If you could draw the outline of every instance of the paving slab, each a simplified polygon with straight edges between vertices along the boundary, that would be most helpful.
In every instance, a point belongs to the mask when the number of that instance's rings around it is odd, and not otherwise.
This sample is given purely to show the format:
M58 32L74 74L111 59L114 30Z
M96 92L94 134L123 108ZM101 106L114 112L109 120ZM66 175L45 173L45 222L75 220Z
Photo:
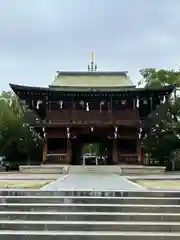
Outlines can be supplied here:
M126 177L126 178L136 180L136 179L139 180L144 180L142 179L147 180L149 179L152 180L150 179L155 180L176 180L180 179L180 174L162 174L158 175L146 175L142 176L144 175L127 176Z
M90 231L88 230L95 231L118 231L125 232L129 231L129 232L133 231L146 232L179 232L180 228L180 223L178 222L149 222L142 221L144 222L130 221L126 222L126 221L74 221L41 221L43 220L38 221L6 220L0 220L0 231L3 230L10 230L8 231L17 230L40 231L46 230L51 231L57 231L61 228L61 231Z
M160 205L138 204L87 204L76 204L70 203L48 204L34 203L30 204L14 203L1 203L0 206L0 211L40 211L61 212L65 211L74 212L133 212L160 213L180 213L180 205Z
M62 176L52 183L47 185L40 189L45 190L70 190L75 189L80 190L82 189L91 190L141 190L145 189L145 188L129 180L122 176L119 176L115 174L109 174L105 175L99 174L70 174L66 176L65 176L63 180Z
M58 174L26 174L18 173L14 173L2 172L4 173L0 173L0 180L22 180L22 179L26 180L39 179L37 180L46 179L56 179L60 177L60 175Z
M65 231L21 231L15 230L17 231L12 231L2 230L0 233L0 237L5 240L33 240L31 239L37 240L60 240L58 239L65 240L110 240L108 239L115 240L145 240L143 239L150 240L179 240L180 236L180 233L171 233L163 232L159 233L155 232L137 232L139 231L131 232L123 232L117 231L119 232L98 231Z
M42 221L40 220L49 221L75 221L73 222L80 221L105 221L103 222L112 221L135 221L137 222L142 221L140 222L148 221L150 222L154 221L159 222L180 222L180 213L157 213L127 212L66 212L57 212L37 211L22 211L24 212L18 211L0 211L0 221L3 220L13 220L34 221Z
M68 203L75 203L80 204L78 203L89 204L114 204L112 205L119 204L140 204L171 205L179 205L180 203L180 199L179 197L175 198L157 197L127 197L101 196L0 196L0 203L30 203L39 203L43 204L45 203L49 204Z

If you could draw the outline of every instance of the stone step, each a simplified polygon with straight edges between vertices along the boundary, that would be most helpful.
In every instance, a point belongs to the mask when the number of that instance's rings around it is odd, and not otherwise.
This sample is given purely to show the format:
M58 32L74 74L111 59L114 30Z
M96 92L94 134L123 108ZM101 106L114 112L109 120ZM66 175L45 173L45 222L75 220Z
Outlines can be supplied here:
M60 231L58 230L65 231L117 231L124 232L122 231L129 232L127 231L149 232L180 232L180 222L144 222L146 221L141 222L137 222L127 221L129 222L121 221L110 221L106 222L102 221L103 222L91 221L75 221L77 222L71 221L27 221L21 220L23 221L17 220L0 220L0 231L2 230L6 230L13 231L11 230L28 231L44 231L42 230L51 231Z
M60 240L58 239L65 240L118 240L145 240L143 239L150 240L179 240L180 238L180 233L155 232L115 232L101 231L103 232L90 231L82 232L84 231L77 232L79 231L25 231L19 231L15 230L17 231L0 231L0 238L4 240L21 240L19 239L26 240Z
M164 205L176 205L180 204L180 198L168 198L158 197L160 198L152 197L105 197L91 196L87 197L77 196L9 196L3 197L5 196L0 196L0 203L53 203L51 204L58 203L81 203L102 204L150 204L154 204L159 205L157 204Z
M85 165L87 166L79 165L74 165L69 166L69 174L92 174L90 173L97 174L116 174L120 175L121 171L121 167L116 165Z
M19 220L36 221L40 220L49 221L147 221L145 222L150 221L162 222L166 221L173 222L180 221L180 213L147 213L137 212L139 213L119 212L76 212L78 213L72 212L25 212L27 211L21 212L7 212L3 211L1 212L0 213L0 220Z
M20 165L20 169L19 171L24 174L68 174L68 172L69 166L67 165L63 165L55 164L57 165L51 164L47 164L45 165Z
M53 211L57 212L61 211L74 212L140 212L169 213L180 213L180 205L159 205L137 204L88 204L84 204L62 203L55 204L43 203L1 203L0 206L0 211Z
M147 190L139 191L127 191L107 190L108 191L100 190L90 190L84 189L80 190L70 189L65 191L65 190L54 191L30 190L26 190L12 189L10 190L0 190L0 196L97 196L102 197L107 196L126 197L175 197L180 198L180 191L160 191L162 190L154 191L145 191Z
M90 173L105 174L110 174L127 175L125 176L134 175L155 175L164 174L165 170L165 167L155 166L155 167L135 165L92 165L70 165L69 168L69 173L72 174L86 174Z

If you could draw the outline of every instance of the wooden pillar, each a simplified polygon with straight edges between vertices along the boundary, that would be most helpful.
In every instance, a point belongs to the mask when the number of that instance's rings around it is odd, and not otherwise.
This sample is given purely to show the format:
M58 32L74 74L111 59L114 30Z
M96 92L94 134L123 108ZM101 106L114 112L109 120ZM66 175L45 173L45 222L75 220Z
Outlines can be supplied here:
M45 164L47 160L47 152L48 150L47 143L46 141L43 148L42 157L42 164Z
M138 162L141 166L143 162L142 157L142 151L141 140L139 139L137 139L137 150L138 158Z
M67 140L67 150L66 148L67 157L66 158L67 164L70 164L72 156L72 150L71 141L68 137Z
M115 138L114 137L113 142L112 156L112 159L113 163L118 164L118 159L117 146L117 139Z

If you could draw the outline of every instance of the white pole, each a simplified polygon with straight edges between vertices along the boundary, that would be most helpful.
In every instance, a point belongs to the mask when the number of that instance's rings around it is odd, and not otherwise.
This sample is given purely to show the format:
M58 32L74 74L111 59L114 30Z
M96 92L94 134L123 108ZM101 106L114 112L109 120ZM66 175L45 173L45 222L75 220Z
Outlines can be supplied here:
M86 158L88 157L84 156L83 157L83 165L86 165Z
M98 165L98 157L96 155L96 165Z

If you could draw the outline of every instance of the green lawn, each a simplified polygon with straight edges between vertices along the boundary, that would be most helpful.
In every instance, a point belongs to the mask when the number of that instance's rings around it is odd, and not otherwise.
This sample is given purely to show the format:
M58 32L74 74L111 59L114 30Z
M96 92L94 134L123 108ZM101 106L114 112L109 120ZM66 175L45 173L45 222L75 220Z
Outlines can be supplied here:
M136 183L146 188L154 188L152 189L161 188L165 189L168 188L166 189L175 188L180 188L180 180L173 179L167 180L167 179L165 180L137 180Z
M34 189L38 189L52 182L52 180L0 180L0 187L1 189L8 188L17 188Z

